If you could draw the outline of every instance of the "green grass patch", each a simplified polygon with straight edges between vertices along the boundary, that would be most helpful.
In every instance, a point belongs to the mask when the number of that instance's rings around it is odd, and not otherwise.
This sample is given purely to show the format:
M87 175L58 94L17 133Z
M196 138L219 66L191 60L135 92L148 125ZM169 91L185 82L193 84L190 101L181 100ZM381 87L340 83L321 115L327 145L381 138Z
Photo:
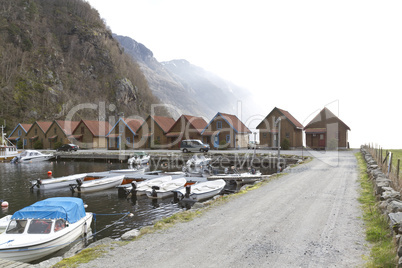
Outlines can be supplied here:
M106 245L101 245L91 248L84 249L78 254L72 257L64 259L52 267L55 268L73 268L78 267L79 264L84 263L88 263L88 262L97 258L101 256L106 252L105 249Z
M366 167L365 162L360 152L355 154L358 162L359 172L359 180L361 187L360 196L358 199L361 204L363 212L363 217L366 228L366 240L370 242L371 248L370 256L367 261L366 267L396 267L397 263L396 247L393 241L392 233L385 217L380 211L376 198L374 194L373 185L366 172Z

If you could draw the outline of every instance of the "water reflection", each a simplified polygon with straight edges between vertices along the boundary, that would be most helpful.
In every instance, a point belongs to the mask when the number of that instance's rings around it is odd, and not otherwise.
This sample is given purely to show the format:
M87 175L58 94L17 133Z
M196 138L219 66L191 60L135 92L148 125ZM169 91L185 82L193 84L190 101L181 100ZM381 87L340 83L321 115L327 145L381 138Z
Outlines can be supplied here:
M118 191L114 188L98 192L77 194L71 192L69 188L62 190L40 190L30 191L31 180L42 178L47 178L47 172L52 171L54 177L60 177L80 173L97 172L127 168L127 164L114 163L110 164L95 162L40 162L36 163L25 163L16 165L8 163L0 163L0 199L7 200L10 204L8 208L1 208L0 217L11 214L20 209L37 201L52 197L63 196L73 196L82 198L88 206L87 210L96 214L96 221L94 221L97 231L110 227L99 233L95 234L94 241L105 237L118 238L125 232L134 228L139 228L152 224L156 221L180 211L183 208L171 198L159 200L152 200L144 196L126 199L118 196ZM123 221L118 221L125 213L133 213L134 217L126 217Z

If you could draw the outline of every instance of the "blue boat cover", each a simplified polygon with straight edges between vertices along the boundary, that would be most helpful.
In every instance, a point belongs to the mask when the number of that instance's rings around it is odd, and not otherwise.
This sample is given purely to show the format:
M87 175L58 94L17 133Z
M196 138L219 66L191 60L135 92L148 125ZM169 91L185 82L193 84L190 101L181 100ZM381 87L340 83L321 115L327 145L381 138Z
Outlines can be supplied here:
M39 201L14 213L11 219L64 219L70 223L74 223L78 221L86 215L84 205L82 199L74 197L54 197Z

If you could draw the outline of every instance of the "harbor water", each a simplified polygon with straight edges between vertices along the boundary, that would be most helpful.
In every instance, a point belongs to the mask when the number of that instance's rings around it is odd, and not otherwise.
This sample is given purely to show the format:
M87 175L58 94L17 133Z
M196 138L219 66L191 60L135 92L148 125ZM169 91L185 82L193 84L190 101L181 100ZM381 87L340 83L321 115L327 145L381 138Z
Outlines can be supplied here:
M179 203L175 203L172 197L160 200L152 200L145 196L134 198L119 197L117 189L115 188L98 192L80 194L71 192L68 188L61 190L30 190L31 181L39 178L46 179L48 170L52 172L54 177L58 177L81 173L96 172L128 168L127 163L77 162L69 161L65 162L57 161L52 162L48 161L43 162L14 164L6 163L0 163L0 199L9 202L9 207L0 209L0 217L11 215L18 210L34 203L37 201L52 197L63 196L69 196L80 197L88 206L86 211L95 213L95 217L92 224L92 232L96 235L92 238L95 241L105 237L117 239L124 233L132 229L152 225L155 221L169 216L183 209ZM133 213L133 217L125 217L124 213Z

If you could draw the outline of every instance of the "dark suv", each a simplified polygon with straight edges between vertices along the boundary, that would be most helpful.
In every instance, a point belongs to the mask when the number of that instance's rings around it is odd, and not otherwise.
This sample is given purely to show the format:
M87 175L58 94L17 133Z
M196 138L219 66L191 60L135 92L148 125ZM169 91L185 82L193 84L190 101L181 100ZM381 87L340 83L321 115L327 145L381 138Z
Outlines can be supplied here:
M77 151L79 148L79 146L74 144L65 144L60 147L55 150L57 151Z

